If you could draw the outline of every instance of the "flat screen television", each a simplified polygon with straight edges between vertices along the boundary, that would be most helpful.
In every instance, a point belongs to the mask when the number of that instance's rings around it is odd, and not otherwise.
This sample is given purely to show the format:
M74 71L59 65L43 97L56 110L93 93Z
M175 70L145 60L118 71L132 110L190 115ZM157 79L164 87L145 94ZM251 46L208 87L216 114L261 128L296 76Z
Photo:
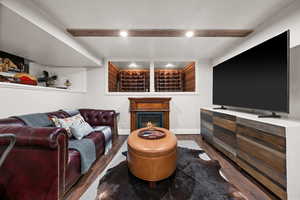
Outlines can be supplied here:
M289 113L289 34L289 30L283 33L256 46L218 65L213 68L213 104L217 105L249 108L254 109L282 112Z

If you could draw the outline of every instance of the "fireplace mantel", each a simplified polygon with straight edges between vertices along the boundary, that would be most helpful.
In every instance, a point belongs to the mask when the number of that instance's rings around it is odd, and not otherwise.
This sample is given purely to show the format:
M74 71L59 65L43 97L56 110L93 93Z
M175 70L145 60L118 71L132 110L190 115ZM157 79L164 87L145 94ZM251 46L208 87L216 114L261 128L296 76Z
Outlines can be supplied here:
M130 102L131 125L131 131L133 131L137 129L137 112L163 112L163 128L169 129L169 116L170 108L169 103L171 99L172 98L128 98Z

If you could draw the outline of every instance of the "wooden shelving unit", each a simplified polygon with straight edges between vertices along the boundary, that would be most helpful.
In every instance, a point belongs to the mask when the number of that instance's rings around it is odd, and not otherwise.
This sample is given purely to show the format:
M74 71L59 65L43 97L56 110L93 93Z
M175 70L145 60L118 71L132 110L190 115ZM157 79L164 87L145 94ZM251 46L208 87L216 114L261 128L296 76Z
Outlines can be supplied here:
M184 80L183 89L186 92L191 92L195 91L195 63L193 62L182 69L183 79Z
M147 92L149 91L150 71L149 69L124 69L120 68L116 65L111 62L108 63L109 67L109 92Z
M109 61L109 71L108 80L109 92L150 92L150 69L146 68L148 66L143 66L143 68L125 68L119 67L115 64ZM195 92L195 62L191 62L186 64L186 66L178 68L158 68L154 70L155 75L154 80L155 88L155 92Z
M155 72L155 91L160 92L170 92L174 91L178 92L183 91L183 83L182 70L178 69L156 69Z
M114 92L118 91L118 82L119 70L120 72L119 68L112 63L110 62L108 62L109 68L109 92Z
M119 73L120 80L119 85L119 91L122 92L145 92L149 91L149 70L121 70Z

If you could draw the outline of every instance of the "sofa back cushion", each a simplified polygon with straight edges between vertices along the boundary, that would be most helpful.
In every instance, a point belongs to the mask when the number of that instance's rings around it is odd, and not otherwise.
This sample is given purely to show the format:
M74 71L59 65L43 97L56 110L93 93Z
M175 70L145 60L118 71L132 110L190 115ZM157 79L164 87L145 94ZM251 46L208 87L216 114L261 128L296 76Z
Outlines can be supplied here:
M8 118L0 119L0 126L26 126L26 125L22 120L12 117ZM65 112L60 110L61 111L51 112L47 113L48 116L51 117L55 116L59 118L66 118L71 116L69 114Z
M54 117L60 118L64 118L71 117L68 113L62 110L58 110L60 111L50 112L46 114L51 118Z
M79 109L80 113L83 117L85 121L89 123L90 125L94 127L95 126L113 126L114 122L115 111L113 110L104 110L86 109Z

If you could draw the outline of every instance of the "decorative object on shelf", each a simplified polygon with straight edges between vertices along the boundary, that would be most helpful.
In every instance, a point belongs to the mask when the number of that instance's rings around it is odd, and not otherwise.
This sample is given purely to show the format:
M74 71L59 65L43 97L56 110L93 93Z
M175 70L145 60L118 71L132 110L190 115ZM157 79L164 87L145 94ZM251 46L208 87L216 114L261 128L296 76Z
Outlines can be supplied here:
M13 73L1 72L0 73L0 82L2 82L15 83L14 75Z
M15 70L17 69L17 66L8 58L1 58L0 62L1 64L1 68L0 68L2 72L7 72L12 69Z
M59 76L57 80L55 82L55 88L64 89L69 89L72 84L70 80L66 77L62 76Z
M38 78L38 82L45 82L47 88L48 87L53 87L54 85L55 80L57 80L57 76L55 75L51 76L50 78L49 73L50 72L44 71L43 70L43 75L45 76Z
M72 83L68 80L66 80L64 84L68 89L70 86L72 86Z
M37 85L38 83L36 77L33 76L29 74L25 73L18 73L14 75L14 78L17 83L29 85Z
M24 58L11 54L1 51L0 52L0 82L17 83L22 84L33 85L37 85L37 81L35 77L29 75L29 69L28 60Z
M31 85L37 85L37 79L29 74L25 73L14 73L0 72L0 82L16 83L20 84Z
M1 51L0 52L0 72L19 73L29 73L29 67L28 63L29 63L27 59L11 54Z
M0 82L9 82L8 79L4 76L0 75Z

